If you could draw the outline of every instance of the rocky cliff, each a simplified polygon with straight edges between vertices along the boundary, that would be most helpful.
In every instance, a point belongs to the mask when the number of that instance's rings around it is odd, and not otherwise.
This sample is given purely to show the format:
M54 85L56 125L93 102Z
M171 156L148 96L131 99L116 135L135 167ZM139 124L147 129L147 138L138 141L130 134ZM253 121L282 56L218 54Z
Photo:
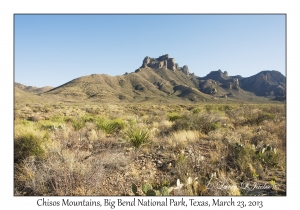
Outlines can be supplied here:
M180 71L186 75L189 76L190 74L187 64L182 67L179 66L178 63L175 63L175 59L174 58L170 58L168 54L166 54L156 58L151 58L147 56L144 59L141 67L137 70L135 71L137 72L141 71L141 68L148 68L159 69L163 68L168 69L172 71Z

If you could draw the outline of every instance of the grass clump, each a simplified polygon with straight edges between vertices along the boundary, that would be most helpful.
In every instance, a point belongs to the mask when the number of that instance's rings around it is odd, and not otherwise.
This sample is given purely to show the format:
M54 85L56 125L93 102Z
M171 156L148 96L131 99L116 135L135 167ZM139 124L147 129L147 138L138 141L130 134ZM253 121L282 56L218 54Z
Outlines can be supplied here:
M22 125L17 125L15 128L14 152L14 161L17 163L24 159L25 159L30 156L43 157L45 151L43 147L43 144L48 138L49 137L47 132L40 131L31 127L24 126Z
M253 125L260 125L263 121L268 120L273 120L275 119L275 115L271 113L259 112L259 113L248 116L247 115L246 121L248 124Z
M169 113L168 116L168 120L172 122L173 122L178 119L181 119L183 117L177 113L172 112L174 113Z
M78 118L72 121L72 125L75 131L79 131L80 130L84 127L86 122L84 118L80 117L82 118Z
M130 141L135 147L140 147L141 145L142 144L148 141L150 137L150 133L148 129L143 128L139 127L134 127L136 128L131 128L126 131L125 133L127 137Z
M110 134L117 133L121 130L125 128L125 122L121 119L117 119L109 120L101 118L98 118L95 123L97 127L98 130L102 130L103 131L107 134Z
M215 115L211 114L202 114L204 115L198 114L186 114L180 119L175 120L174 124L173 126L174 130L196 130L206 134L221 127L218 119Z

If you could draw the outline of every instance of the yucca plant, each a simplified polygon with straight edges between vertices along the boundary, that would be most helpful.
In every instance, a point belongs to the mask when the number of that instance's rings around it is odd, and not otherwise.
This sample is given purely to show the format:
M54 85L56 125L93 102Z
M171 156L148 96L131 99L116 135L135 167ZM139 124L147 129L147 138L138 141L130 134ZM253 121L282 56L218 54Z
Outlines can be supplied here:
M142 144L149 140L150 134L148 130L148 129L137 127L133 127L135 128L131 128L125 132L126 135L135 147L139 147Z

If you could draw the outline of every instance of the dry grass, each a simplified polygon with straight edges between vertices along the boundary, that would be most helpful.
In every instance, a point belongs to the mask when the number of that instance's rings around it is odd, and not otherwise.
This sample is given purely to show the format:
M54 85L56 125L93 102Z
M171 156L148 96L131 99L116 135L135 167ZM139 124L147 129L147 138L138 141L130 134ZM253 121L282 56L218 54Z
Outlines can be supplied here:
M149 182L157 192L161 192L162 187L167 187L171 195L243 195L239 183L246 181L256 181L269 183L271 174L278 173L281 178L275 182L279 186L277 191L285 191L286 123L284 105L208 105L116 105L112 105L59 103L39 104L27 102L26 107L19 104L15 108L15 182L15 195L134 195L130 188L133 183L139 186ZM212 188L208 186L216 186L221 183L229 187L225 189ZM178 178L183 186L176 188ZM136 139L139 143L133 144ZM142 140L143 134L146 140Z

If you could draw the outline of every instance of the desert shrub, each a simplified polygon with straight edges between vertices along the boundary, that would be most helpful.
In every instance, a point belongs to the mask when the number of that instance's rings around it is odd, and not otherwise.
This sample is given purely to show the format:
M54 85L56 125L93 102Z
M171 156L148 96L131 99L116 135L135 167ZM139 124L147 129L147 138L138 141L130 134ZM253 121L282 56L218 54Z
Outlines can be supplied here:
M262 130L259 132L254 133L252 137L250 139L250 143L253 144L259 148L263 146L265 144L269 144L273 147L277 147L281 146L282 142L280 141L276 135L277 134L272 134L266 131Z
M39 112L43 110L43 106L39 104L36 104L32 106L32 111L35 112Z
M245 120L244 115L244 111L242 107L238 107L238 108L227 110L225 112L226 116L227 115L231 122L234 126L234 127L238 127L244 124Z
M211 114L206 114L202 115L198 114L187 114L182 117L182 118L175 120L173 127L173 129L178 130L197 130L206 134L221 127L219 124L219 120L215 115Z
M173 113L169 113L168 116L168 120L172 122L178 119L181 119L183 117L177 113L171 112Z
M94 117L91 115L88 114L81 116L81 119L86 122L93 122L94 121Z
M43 119L42 118L42 117L38 115L31 115L33 116L29 116L28 119L30 121L37 122Z
M67 116L65 117L64 118L64 122L68 123L72 123L73 119L74 121L73 117Z
M51 121L59 123L64 123L65 121L63 116L56 114L57 115L53 115L50 119Z
M285 104L283 105L272 105L264 106L261 108L263 112L265 112L277 115L281 115L285 116L286 112L286 106Z
M221 128L221 125L217 122L212 122L209 126L208 130L209 128L209 131L213 130L211 131Z
M81 118L74 119L72 122L72 125L75 131L81 130L85 125L86 122L84 118L81 117Z
M176 160L175 165L175 169L179 176L180 180L186 180L188 178L188 174L190 174L190 176L193 172L193 168L191 166L190 161L188 157L181 153L182 154L179 154Z
M252 158L255 154L255 152L251 147L243 145L238 143L234 143L234 144L228 144L229 150L227 158L228 163L232 168L236 168L240 170L241 171L245 171L248 166L248 164L252 162Z
M273 120L275 119L275 115L270 113L261 112L257 112L259 113L251 114L251 115L246 117L246 123L250 124L251 125L260 125L263 121L268 120Z
M48 130L53 128L54 126L57 127L61 124L60 123L54 122L50 120L41 120L43 121L39 121L38 124L39 128L43 130Z
M205 104L205 108L207 112L211 112L214 108L214 106L210 104L206 105Z
M219 107L218 105L218 110L221 111L226 111L234 109L235 108L231 105L220 105Z
M255 154L256 154L256 160L260 161L264 166L269 167L274 167L278 165L279 165L281 159L283 158L276 148L272 147L269 145L263 145L263 147L258 149Z
M196 131L187 130L189 131L183 130L179 130L181 131L177 131L173 133L172 133L170 137L172 141L172 143L174 143L181 148L185 146L188 143L194 142L198 140L200 138L200 134Z
M56 196L89 195L93 195L98 194L101 189L101 185L104 171L103 167L103 163L101 159L88 159L83 163L79 160L87 154L79 152L77 155L67 150L59 154L59 153L52 151L48 158L41 163L34 158L28 158L23 161L21 165L17 166L15 177L16 188L20 191L29 195L35 195L40 196L47 195Z
M276 135L275 138L275 139L278 138L278 143L277 147L281 148L284 151L286 147L286 121L274 122L276 121L264 121L262 125L263 129L267 132L271 134ZM274 138L275 137L271 138L274 139ZM271 143L270 141L269 143Z
M48 106L45 106L44 108L44 112L49 113L51 110L52 109Z
M34 126L34 123L30 121L26 120L19 120L21 121L16 121L16 125L19 125L17 124L21 125L31 127L29 126Z
M262 166L267 167L276 167L282 163L281 159L283 158L282 154L277 149L272 147L268 145L265 145L261 147L256 147L250 144L244 145L237 143L228 145L229 151L228 151L226 160L229 167L240 172L240 174L244 174L248 177L246 178L255 179L259 177L262 178L264 174Z
M192 108L192 113L197 114L202 112L202 109L200 108L194 108L193 110Z
M94 114L92 115L96 114L99 114L99 109L97 108L98 109L90 108L86 108L85 111L90 114Z
M30 156L43 157L45 151L43 147L43 144L49 137L47 132L40 131L31 127L19 125L18 124L15 128L14 150L14 158L15 162L19 162L24 159Z
M105 152L98 157L102 160L101 161L103 166L106 171L116 172L119 171L125 171L127 168L128 162L128 158L121 153L117 151L108 151L110 152ZM112 141L111 143L113 143Z
M127 137L134 146L137 147L142 146L140 145L148 141L150 137L150 133L148 129L139 127L136 127L128 129L125 133Z
M95 122L96 126L98 130L100 129L106 133L107 134L111 134L116 133L125 128L125 122L121 119L116 119L110 120L102 118L98 118Z
M77 131L82 129L85 125L88 122L92 122L94 121L94 117L89 115L85 115L75 118L70 118L68 117L63 120L66 122L71 122L72 125L74 129L75 130Z

